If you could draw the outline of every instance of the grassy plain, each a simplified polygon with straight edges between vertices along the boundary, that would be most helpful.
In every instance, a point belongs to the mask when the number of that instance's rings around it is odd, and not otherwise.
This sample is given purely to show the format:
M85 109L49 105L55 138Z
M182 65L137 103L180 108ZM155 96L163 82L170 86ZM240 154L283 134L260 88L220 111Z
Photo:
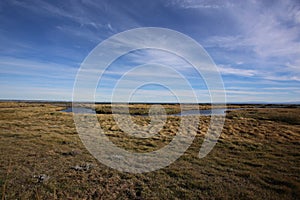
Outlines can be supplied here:
M246 106L238 105L231 107L247 107L247 109L230 111L227 115L223 131L217 144L207 157L198 159L198 152L209 124L210 116L194 116L200 118L200 122L194 142L182 157L167 167L153 172L138 174L123 173L110 168L97 161L84 147L75 129L72 113L60 112L68 106L63 103L44 103L0 102L0 198L5 199L299 199L300 193L300 107L272 108L256 108L250 105ZM98 120L112 141L119 146L131 151L140 152L148 152L162 147L172 140L179 126L180 116L168 116L166 126L152 139L139 139L126 136L115 123L109 109L108 105L96 105ZM150 105L131 105L130 114L145 114ZM150 121L147 116L132 116L137 124L146 126ZM177 113L178 105L165 105L168 114ZM199 108L210 108L206 105Z

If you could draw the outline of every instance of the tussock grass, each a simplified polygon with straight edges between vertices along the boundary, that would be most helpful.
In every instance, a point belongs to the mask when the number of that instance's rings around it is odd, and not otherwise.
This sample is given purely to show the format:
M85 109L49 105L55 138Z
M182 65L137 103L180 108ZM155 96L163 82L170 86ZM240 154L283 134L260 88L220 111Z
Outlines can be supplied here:
M151 105L147 104L127 104L129 105L121 104L118 104L114 105L97 105L95 106L95 110L97 114L112 114L112 106L115 107L114 113L117 114L126 114L126 113L123 108L126 107L130 108L129 109L129 114L134 115L148 115ZM180 112L181 110L180 106L178 105L163 105L163 106L165 110L166 114L176 114Z
M100 163L92 157L81 142L76 131L71 113L59 112L67 106L66 104L0 102L0 175L1 197L7 199L271 199L296 199L300 197L299 173L300 127L298 123L300 108L272 108L237 110L228 113L222 134L216 146L208 156L202 159L198 158L199 149L209 125L210 118L206 116L201 116L196 138L185 154L172 164L163 169L143 174L132 174L119 172ZM137 152L149 152L160 148L169 143L175 135L179 125L180 117L171 116L167 118L167 123L159 133L152 138L140 139L126 135L116 124L111 114L97 114L99 122L110 139L117 145L130 151ZM138 126L147 126L150 122L149 117L139 116L131 116ZM139 105L131 105L133 110L143 113L149 106ZM88 170L74 170L74 166L84 166L90 163L93 167ZM38 181L36 177L43 174L50 176L47 181ZM177 110L176 105L168 105L170 110Z
M294 111L300 109L296 107L292 107L287 106L286 108L278 108L252 109L242 110L239 112L229 111L230 115L228 116L233 117L241 118L239 117L251 118L261 120L273 121L275 122L284 123L292 125L300 125L300 120L299 113Z

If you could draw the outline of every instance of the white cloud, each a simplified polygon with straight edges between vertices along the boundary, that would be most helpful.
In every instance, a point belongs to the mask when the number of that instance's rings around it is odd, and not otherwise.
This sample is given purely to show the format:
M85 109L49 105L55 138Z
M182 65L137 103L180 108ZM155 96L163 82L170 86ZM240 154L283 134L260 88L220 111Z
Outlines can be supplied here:
M300 76L296 75L285 76L279 75L281 76L275 76L269 75L271 76L264 76L265 79L273 80L282 81L300 81Z
M0 74L4 74L7 76L14 76L18 75L25 76L31 76L49 78L53 78L57 80L59 79L66 80L70 80L74 78L76 74L77 68L73 66L73 67L67 65L54 63L30 60L11 57L0 57L0 66L1 70Z
M70 35L74 37L79 37L88 41L95 43L98 43L106 37L104 37L98 33L94 31L87 29L85 29L77 27L72 26L60 25L61 26L56 26L56 29L67 35Z
M220 53L232 64L237 63L238 55L243 63L242 65L238 65L233 68L222 68L222 64L220 69L223 74L233 74L245 76L256 76L266 80L285 81L300 81L300 63L299 59L300 51L300 25L299 21L300 11L300 4L291 0L286 1L276 1L271 4L263 1L246 1L242 4L236 3L232 7L228 7L225 11L232 17L234 25L238 27L238 31L231 35L215 35L210 37L204 42L204 46L208 48L216 48L223 53ZM246 70L240 67L248 66L251 68ZM249 58L245 57L246 53Z
M67 18L73 21L78 23L83 26L86 25L90 25L96 27L102 27L102 24L97 23L89 12L84 12L85 10L84 5L75 1L70 1L66 4L63 4L59 7L45 1L24 2L16 0L11 1L11 3L17 6L19 6L30 10L36 13L38 13L44 15L50 15L53 17L58 17Z
M227 8L233 6L233 4L229 1L223 1L215 0L213 1L209 0L169 0L171 1L167 1L166 5L169 6L174 6L179 7L183 9L222 9Z
M21 7L39 15L63 20L63 25L57 26L58 29L66 32L72 34L73 32L75 36L83 36L90 35L92 39L97 35L95 42L99 42L99 39L103 40L112 33L116 33L125 28L119 28L116 24L114 27L113 23L117 23L119 26L119 21L114 19L122 19L123 25L129 25L132 27L137 27L140 25L133 18L129 16L125 13L119 10L117 6L112 7L111 5L104 1L97 1L97 2L88 0L84 1L75 1L69 0L65 1L61 1L57 4L54 4L54 2L40 1L29 1L25 2L17 0L13 0L9 2L15 6ZM103 33L104 31L106 35L104 37L98 34Z
M138 51L128 54L128 59L132 62L139 64L152 63L156 63L161 65L170 66L175 69L180 70L184 70L194 67L182 58L169 52L163 50L159 50L149 49L148 50Z
M300 4L298 5L293 1L277 1L270 5L265 5L265 2L257 1L247 1L242 4L237 3L227 9L228 15L231 15L235 19L234 23L239 26L240 32L233 35L219 35L210 37L206 42L206 46L216 46L230 49L243 48L247 47L254 50L257 55L263 57L270 57L300 54L300 25L299 21L300 11Z
M293 74L298 74L300 77L300 58L298 58L293 60L292 60L286 63L285 65L288 71L292 71L295 73Z
M233 68L229 66L222 65L218 65L218 68L221 73L221 74L228 75L230 75L245 76L249 77L253 76L257 74L257 71L253 70L243 69Z

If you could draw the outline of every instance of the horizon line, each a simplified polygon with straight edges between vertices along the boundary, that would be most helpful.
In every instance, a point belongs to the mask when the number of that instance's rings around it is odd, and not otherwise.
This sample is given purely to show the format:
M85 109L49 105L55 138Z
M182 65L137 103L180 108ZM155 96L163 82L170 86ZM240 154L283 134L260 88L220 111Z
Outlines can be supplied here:
M48 103L46 102L53 103L86 103L105 104L212 104L211 102L197 102L199 103L191 102L145 102L140 101L126 102L118 102L102 101L104 102L98 101L94 101L96 102L90 101L76 101L76 102L69 100L53 100L33 99L1 99L0 97L0 102L26 102L30 103L39 102ZM282 102L274 102L254 101L249 101L247 102L227 102L223 103L219 102L213 103L214 104L259 104L298 104L300 105L300 101Z

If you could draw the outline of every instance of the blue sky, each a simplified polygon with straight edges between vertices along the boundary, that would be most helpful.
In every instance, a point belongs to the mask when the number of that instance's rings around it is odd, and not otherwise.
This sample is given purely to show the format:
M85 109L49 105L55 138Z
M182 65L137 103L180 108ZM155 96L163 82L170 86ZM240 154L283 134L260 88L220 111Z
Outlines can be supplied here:
M102 41L117 33L134 28L145 27L163 27L184 33L201 44L215 62L223 78L228 102L291 102L300 101L300 2L295 0L271 1L213 1L191 0L156 0L152 1L140 0L78 1L74 0L56 1L33 1L1 0L0 5L0 99L71 100L74 81L80 65L87 55ZM96 101L110 101L113 86L122 73L129 69L130 63L146 63L151 60L156 60L164 64L178 67L190 82L196 92L200 102L210 102L209 95L202 80L191 70L183 70L190 67L181 60L165 52L154 50L146 50L133 53L122 59L117 60L110 68L96 92ZM139 101L172 101L169 91L164 88L156 86L146 86L139 89L132 100ZM165 72L153 73L152 67L144 71L136 71L135 77L157 75L157 79L170 78ZM183 96L186 91L178 85L174 84L175 89L180 91ZM122 101L122 93L119 98Z

